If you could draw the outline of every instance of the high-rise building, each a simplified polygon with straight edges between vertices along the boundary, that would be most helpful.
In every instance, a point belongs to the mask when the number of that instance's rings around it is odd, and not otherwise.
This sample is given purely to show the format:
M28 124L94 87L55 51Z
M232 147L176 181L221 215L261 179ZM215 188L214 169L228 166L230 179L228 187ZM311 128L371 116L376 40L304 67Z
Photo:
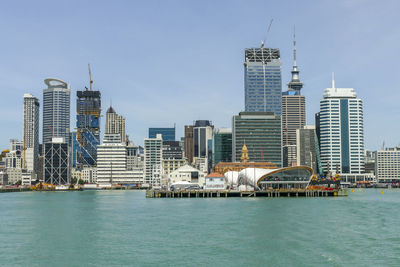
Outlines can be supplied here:
M327 88L323 94L323 98L320 102L320 135L321 159L324 171L334 174L336 173L347 174L358 174L364 172L364 140L363 117L363 107L362 100L358 98L354 88L336 88L334 80L332 78L332 88Z
M24 167L29 171L37 172L37 164L39 152L39 112L40 108L38 99L30 94L24 94L24 103L23 126L23 135L24 149L23 153L24 161Z
M161 134L163 139L163 141L175 141L175 131L176 133L175 127L171 128L149 128L149 138L156 138L157 134Z
M319 148L318 141L315 129L315 126L305 126L302 128L296 130L296 136L297 150L296 152L297 166L307 166L313 169L314 173L323 174L320 158Z
M56 138L52 138L52 142L46 142L44 145L44 182L47 183L57 185L70 184L70 156L69 146L65 139L61 137Z
M194 152L194 146L193 141L194 143L193 130L193 125L186 125L184 129L185 139L184 138L185 145L184 143L185 156L187 159L189 164L191 164L193 162Z
M96 166L97 162L97 147L100 143L100 128L101 106L101 95L100 91L93 91L91 87L88 89L81 91L77 91L77 117L76 126L77 128L76 139L79 145L76 157L77 163L80 167L85 166Z
M69 135L70 129L70 91L69 87L67 83L63 81L58 79L49 78L44 80L44 81L48 88L44 89L43 94L43 126L42 130L43 134L43 144L51 142L53 137L59 137L64 138L64 140L68 142Z
M279 49L265 48L263 46L260 48L250 48L245 50L245 60L244 64L245 80L245 111L273 112L277 115L281 115L282 105L281 65Z
M301 95L301 91L303 84L300 80L299 75L299 71L297 66L296 57L296 41L294 35L294 61L293 68L291 72L292 76L291 80L288 84L288 90L282 93L282 132L283 148L284 167L291 166L286 164L291 164L292 160L296 161L296 148L292 146L296 146L296 130L302 128L305 124L306 120L305 105L305 97ZM287 153L293 150L294 159L292 159ZM288 159L287 161L284 159Z
M162 166L163 174L167 176L169 173L177 169L186 164L186 162L184 158L183 157L183 151L179 141L163 141L162 154Z
M400 147L396 147L394 148L388 148L376 151L375 156L375 168L376 178L378 182L383 183L400 183Z
M163 140L161 134L157 134L156 138L146 138L144 141L144 170L144 182L151 185L156 185L160 184L161 180L162 166L162 146Z
M212 166L212 140L214 127L210 121L206 120L196 120L193 129L193 141L194 151L193 149L194 154L193 155L197 163L202 162L202 168L209 172Z
M240 112L239 115L233 117L232 128L232 162L239 162L242 154L242 148L245 144L248 149L249 162L270 162L275 164L280 168L282 165L282 155L281 150L282 146L281 131L281 120L280 116L276 115L272 112Z
M232 129L230 128L220 128L214 132L213 139L213 147L214 145L213 154L213 166L214 166L220 162L230 162L232 159Z
M126 141L126 123L125 119L122 115L118 115L115 111L111 105L107 110L106 115L106 128L105 133L108 134L120 134L121 138L121 142L125 143Z

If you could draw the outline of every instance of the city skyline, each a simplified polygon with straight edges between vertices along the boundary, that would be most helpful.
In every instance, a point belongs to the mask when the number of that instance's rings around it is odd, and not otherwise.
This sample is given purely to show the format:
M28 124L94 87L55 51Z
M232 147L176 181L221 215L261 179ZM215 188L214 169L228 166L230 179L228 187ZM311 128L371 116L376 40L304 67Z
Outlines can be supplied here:
M94 7L89 20L78 11L72 12L68 6L60 13L51 14L46 19L38 18L28 25L35 13L43 8L44 2L31 6L31 12L21 12L26 17L19 22L10 16L17 7L10 3L2 11L2 20L6 19L13 23L14 35L0 46L3 51L3 67L0 74L4 102L0 111L10 116L2 116L2 122L6 127L0 134L0 145L6 149L10 138L21 138L22 126L21 111L23 107L23 93L30 93L38 97L41 105L42 80L48 77L56 77L69 83L72 94L90 84L86 68L87 63L92 63L95 88L102 92L104 106L111 102L128 121L127 132L136 144L142 144L149 127L167 127L175 122L177 126L177 137L183 136L183 126L197 119L212 120L216 128L229 127L232 115L244 110L243 99L243 51L249 47L260 47L269 19L275 18L265 46L280 49L282 63L282 86L290 81L290 72L292 65L292 26L296 23L297 59L304 84L303 92L307 100L307 124L314 124L314 113L318 111L323 90L330 85L330 72L335 71L337 87L353 87L364 101L365 149L378 149L384 140L387 146L398 146L395 134L399 126L389 121L395 120L397 91L395 85L397 55L393 55L393 42L400 33L389 25L395 18L396 2L375 8L378 2L363 3L355 1L351 2L305 4L309 10L292 8L286 15L284 5L254 1L260 6L260 10L253 10L243 4L233 3L222 14L226 21L213 12L214 5L202 5L200 11L206 12L209 18L207 22L196 13L196 4L172 5L165 14L157 10L149 17L158 19L142 28L130 27L139 20L147 20L143 15L151 10L152 4L117 4L109 11L112 19L121 11L121 17L114 22L108 19L103 22L99 20L108 4L100 3L101 7ZM57 28L71 40L71 49L63 44L43 44L44 34ZM24 35L32 38L32 42L22 48L16 44ZM193 63L184 60L188 56L179 53L179 49L186 54L202 55ZM308 12L299 16L293 14L300 11L314 12L315 17L306 19ZM162 33L168 25L177 27L168 35ZM238 14L248 15L253 11L257 12L247 21L241 18ZM102 51L120 47L120 50L103 56ZM83 29L73 34L73 28L80 21ZM95 43L107 37L113 40L102 45ZM144 47L156 52L151 54L139 52ZM193 16L176 15L183 9ZM56 17L60 20L48 26L48 20ZM139 14L138 18L128 16L130 10ZM342 15L344 22L332 19L338 14ZM155 70L160 79L150 80ZM157 60L157 65L152 71L150 62ZM379 55L366 53L371 50L380 51ZM82 38L90 31L93 39ZM75 102L71 100L71 111L75 110ZM4 29L6 36L10 35L10 29ZM315 27L315 20L319 20L322 24ZM220 101L228 95L230 101ZM75 121L71 112L71 127ZM385 122L388 114L395 114ZM18 58L24 56L24 65ZM380 11L366 16L375 9ZM245 25L254 25L250 30ZM184 104L175 106L175 101ZM352 24L344 28L345 22ZM160 11L164 4L159 2ZM79 19L72 24L72 18ZM104 129L104 119L100 128ZM222 1L214 6L223 5ZM269 12L260 12L263 8ZM106 112L103 106L102 116ZM190 110L183 114L181 110ZM139 36L130 37L133 33Z

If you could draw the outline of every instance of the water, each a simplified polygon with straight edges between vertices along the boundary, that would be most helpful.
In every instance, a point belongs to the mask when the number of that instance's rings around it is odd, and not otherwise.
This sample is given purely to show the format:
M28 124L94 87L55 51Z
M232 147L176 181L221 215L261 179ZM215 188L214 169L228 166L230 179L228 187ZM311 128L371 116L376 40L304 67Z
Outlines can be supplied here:
M49 192L0 193L0 264L19 266L117 266L125 265L146 266L244 266L322 266L400 266L400 190L385 190L383 195L380 190L369 189L349 191L349 197L337 198L317 198L241 199L237 198L205 199L146 199L143 191Z

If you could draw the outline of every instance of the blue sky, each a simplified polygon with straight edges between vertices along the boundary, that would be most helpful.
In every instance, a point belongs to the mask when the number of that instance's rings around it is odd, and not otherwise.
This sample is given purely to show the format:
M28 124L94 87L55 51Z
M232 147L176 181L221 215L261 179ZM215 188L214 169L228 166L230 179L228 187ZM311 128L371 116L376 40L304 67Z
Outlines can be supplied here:
M211 119L216 127L231 127L232 116L244 109L243 61L245 48L259 46L270 20L274 19L268 38L266 47L280 48L281 54L284 91L289 80L292 63L292 43L293 25L296 24L298 66L301 79L305 84L302 92L306 96L307 124L314 124L314 115L319 109L319 101L322 97L323 90L331 85L331 72L335 72L336 87L353 87L364 102L365 142L368 149L379 149L384 140L387 146L399 145L400 84L398 79L400 71L400 30L398 16L400 2L392 1L221 1L14 1L2 2L0 10L0 67L1 113L0 149L7 149L10 138L22 138L22 106L24 93L31 93L42 100L43 80L48 77L57 77L70 83L72 91L71 106L71 126L75 123L75 93L88 85L87 63L91 63L94 80L94 88L102 91L103 115L111 101L117 113L124 115L127 121L127 131L135 143L142 144L149 127L171 127L176 123L178 136L183 136L183 126L189 124L198 119Z

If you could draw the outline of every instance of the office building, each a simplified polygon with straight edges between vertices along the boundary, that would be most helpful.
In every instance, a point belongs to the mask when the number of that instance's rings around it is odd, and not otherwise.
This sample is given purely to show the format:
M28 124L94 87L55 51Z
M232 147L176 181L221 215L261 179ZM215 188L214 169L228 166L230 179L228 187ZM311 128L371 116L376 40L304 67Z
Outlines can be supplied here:
M213 135L213 166L214 166L220 162L230 162L232 159L232 129L230 128L221 128L217 130L216 130Z
M39 150L39 112L40 108L38 99L30 94L24 94L23 131L23 140L24 148L23 152L24 162L24 167L29 171L37 172L38 168L37 164L38 160Z
M174 126L173 128L149 128L149 133L148 137L151 138L156 138L157 134L161 134L162 136L163 141L175 141L176 136L175 135L176 130Z
M111 105L107 110L106 115L106 128L105 133L108 134L119 134L121 137L121 142L125 143L127 141L126 136L126 122L125 118L121 115L118 115L115 111Z
M194 143L193 129L193 125L186 125L184 129L185 138L184 141L184 145L185 157L186 157L189 164L190 164L193 162L194 152L194 146L193 141Z
M44 80L44 81L48 88L44 89L43 94L43 125L42 129L43 135L43 144L47 143L51 143L53 137L58 138L63 138L67 143L68 141L70 129L70 91L69 87L67 83L61 80L49 78Z
M322 166L321 165L319 149L317 135L316 136L315 126L305 126L301 129L296 129L296 138L297 148L296 150L297 166L307 166L313 169L314 173L323 174Z
M276 115L272 112L240 112L239 115L233 117L232 126L232 161L235 162L240 161L242 153L242 148L245 144L248 149L248 154L251 162L270 162L275 164L280 168L282 165L282 157L281 120L280 116Z
M245 111L272 112L277 115L281 115L282 103L281 64L279 49L265 48L263 46L260 48L250 48L245 50L244 74L245 76Z
M400 183L400 147L393 148L388 148L376 151L375 157L376 171L375 169L376 178L379 183Z
M52 138L52 141L44 144L44 183L58 185L70 184L70 152L68 143L61 137L56 138Z
M320 102L320 135L321 159L324 171L333 174L359 174L364 172L364 140L363 117L363 107L362 100L358 98L354 88L336 88L334 80L332 78L332 88L327 88L323 94L323 98Z
M282 147L282 166L285 167L290 167L297 166L297 162L296 159L297 155L296 150L297 145L287 145Z
M101 93L98 91L93 91L90 85L90 88L82 91L77 91L77 103L76 107L77 115L76 126L77 130L76 135L76 140L79 146L75 152L76 154L77 165L81 168L84 166L96 166L97 162L97 147L100 143L100 128L101 106ZM90 84L92 85L92 80Z
M162 144L163 142L161 134L157 134L156 138L146 138L144 141L144 183L151 185L158 185L161 183L162 165Z

